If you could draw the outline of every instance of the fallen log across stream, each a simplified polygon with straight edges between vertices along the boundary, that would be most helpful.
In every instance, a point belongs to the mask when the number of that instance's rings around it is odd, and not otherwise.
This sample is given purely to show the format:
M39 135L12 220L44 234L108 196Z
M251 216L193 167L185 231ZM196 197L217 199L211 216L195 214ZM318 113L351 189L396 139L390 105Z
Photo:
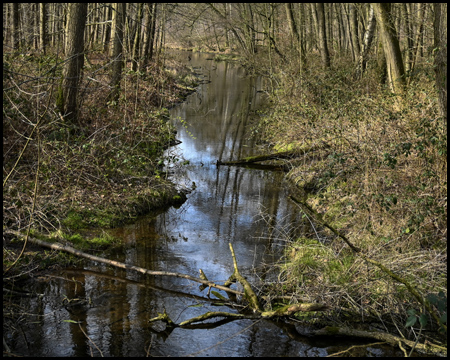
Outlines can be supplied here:
M273 160L290 159L294 158L298 156L298 151L287 151L285 152L280 152L269 154L259 155L246 157L238 160L231 161L227 161L223 162L218 160L216 164L217 166L224 165L243 165L255 163L264 161Z
M315 303L311 303L289 304L275 310L271 310L265 311L261 305L257 296L253 290L249 282L240 273L238 269L237 262L233 247L231 243L229 245L233 260L234 269L233 273L223 286L208 280L200 268L200 278L181 273L161 271L155 271L89 254L74 248L70 246L58 243L51 243L31 237L26 240L37 245L55 250L67 252L77 256L116 267L141 273L154 276L169 276L182 278L200 283L210 288L212 287L225 291L228 295L232 294L242 296L249 303L249 307L254 313L249 315L224 312L210 312L179 324L174 324L165 311L157 317L149 320L150 323L159 320L166 322L167 326L174 327L188 325L197 322L212 318L218 317L230 319L245 319L243 318L259 319L263 318L267 319L292 315L296 312L303 311L319 311L328 309L326 305ZM244 288L244 292L235 290L228 287L237 280ZM25 238L26 236L16 231L5 231L20 238ZM217 297L222 300L224 297L217 293ZM214 296L216 292L212 292Z
M233 165L247 165L272 160L290 160L309 153L317 151L322 149L326 149L330 147L328 144L324 143L320 146L316 146L299 150L299 149L292 150L259 155L249 156L241 159L229 161L224 161L217 160L216 164L217 166L226 165L228 166Z

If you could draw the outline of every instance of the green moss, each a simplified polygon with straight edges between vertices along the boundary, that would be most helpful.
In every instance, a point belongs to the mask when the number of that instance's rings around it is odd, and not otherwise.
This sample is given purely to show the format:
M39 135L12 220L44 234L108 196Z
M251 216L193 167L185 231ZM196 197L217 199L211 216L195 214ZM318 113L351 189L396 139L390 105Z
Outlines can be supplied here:
M327 325L326 330L329 335L337 335L339 333L339 329L338 327L328 326Z
M71 229L75 230L80 229L86 226L86 224L84 223L82 215L78 212L71 210L73 211L69 211L66 217L62 222L65 226Z

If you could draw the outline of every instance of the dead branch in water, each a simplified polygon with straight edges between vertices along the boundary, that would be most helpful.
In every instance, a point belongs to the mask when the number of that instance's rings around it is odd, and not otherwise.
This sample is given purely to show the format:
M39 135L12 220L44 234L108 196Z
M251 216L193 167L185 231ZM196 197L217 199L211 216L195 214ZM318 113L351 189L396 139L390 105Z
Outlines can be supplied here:
M131 265L89 254L69 246L58 243L50 243L31 237L27 240L37 245L60 251L67 252L77 256L123 269L130 270L153 276L171 276L186 279L200 283L209 287L213 287L226 292L230 295L233 294L243 296L248 302L253 311L252 315L239 314L224 312L209 312L203 315L185 321L179 324L175 324L165 312L148 321L153 322L159 320L163 321L170 327L185 326L195 322L200 322L212 318L219 317L231 319L258 319L263 318L268 319L278 317L290 316L299 311L316 311L325 310L326 306L321 304L313 303L290 304L282 307L276 310L265 311L261 305L256 294L247 280L239 272L235 253L231 242L229 245L233 261L234 271L225 285L220 285L208 280L202 270L200 273L202 278L198 278L185 274L162 271L153 271L137 266ZM229 288L233 280L239 281L244 288L244 293ZM18 237L24 237L24 235L15 231L7 231L7 233L12 234Z

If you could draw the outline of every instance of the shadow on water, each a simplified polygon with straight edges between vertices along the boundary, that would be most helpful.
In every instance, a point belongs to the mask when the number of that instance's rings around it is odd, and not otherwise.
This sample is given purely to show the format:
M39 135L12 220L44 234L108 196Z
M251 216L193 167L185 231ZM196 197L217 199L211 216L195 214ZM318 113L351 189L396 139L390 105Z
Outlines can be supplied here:
M288 201L282 185L283 173L255 168L233 167L217 167L214 163L252 155L256 146L247 136L250 115L261 103L261 79L246 77L243 69L235 65L207 60L207 55L192 53L190 62L206 81L183 103L171 110L171 117L178 130L177 136L181 143L165 152L166 165L172 179L180 185L196 188L181 207L142 217L133 224L113 230L114 235L123 239L126 245L124 250L110 255L111 259L154 270L165 270L197 276L200 268L213 281L226 280L233 271L228 242L233 243L241 272L253 282L261 281L255 270L277 259L287 237L309 230L309 225L302 223L300 215ZM91 262L83 269L67 270L47 276L34 289L40 296L22 299L32 316L11 341L24 355L43 356L144 356L148 355L159 356L323 356L349 345L348 341L303 337L295 325L281 322L242 320L167 330L163 324L149 324L147 320L164 311L177 323L210 311L238 311L208 298L198 285L183 279L164 277L149 277ZM389 350L369 347L357 356L390 356Z

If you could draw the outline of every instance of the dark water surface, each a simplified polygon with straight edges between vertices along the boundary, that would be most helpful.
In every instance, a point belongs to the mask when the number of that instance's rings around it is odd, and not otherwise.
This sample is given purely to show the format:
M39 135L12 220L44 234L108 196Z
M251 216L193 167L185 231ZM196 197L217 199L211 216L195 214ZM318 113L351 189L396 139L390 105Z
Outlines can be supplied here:
M232 274L233 268L228 243L233 243L241 273L256 284L261 282L261 266L277 259L287 234L297 233L303 229L298 210L287 199L282 185L283 173L238 167L215 166L216 161L236 159L256 152L255 145L248 137L249 114L260 106L261 79L245 77L243 69L234 65L208 60L209 55L193 53L191 63L206 81L187 101L171 110L172 120L178 129L177 137L183 143L166 151L166 162L171 178L183 187L196 186L187 201L179 208L143 217L131 225L113 230L113 234L123 239L127 248L109 258L154 270L164 270L198 276L199 269L203 270L211 281L224 281ZM21 334L9 340L20 353L36 356L189 356L325 356L351 343L340 340L312 339L299 335L294 325L277 322L243 320L193 328L176 328L169 332L162 323L148 324L148 320L165 310L172 320L178 323L209 311L238 311L206 298L207 290L200 291L198 284L186 280L169 277L151 277L92 263L83 269L69 270L51 275L38 284L36 291L45 296L23 299L32 314L40 314L22 324ZM389 356L386 350L365 347L358 356Z

